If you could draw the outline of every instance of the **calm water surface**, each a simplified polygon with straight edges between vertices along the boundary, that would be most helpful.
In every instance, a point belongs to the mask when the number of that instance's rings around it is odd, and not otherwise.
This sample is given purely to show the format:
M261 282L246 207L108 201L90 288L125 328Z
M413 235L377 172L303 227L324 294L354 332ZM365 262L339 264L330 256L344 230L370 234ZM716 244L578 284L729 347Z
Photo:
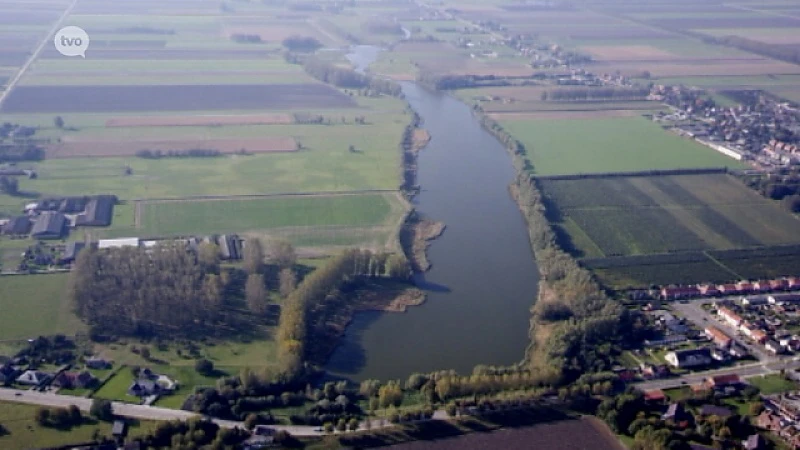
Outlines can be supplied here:
M428 91L413 83L403 83L403 90L410 104L423 120L423 125L432 135L431 143L420 154L418 161L418 181L422 190L415 199L415 207L422 215L447 225L444 235L432 243L428 255L433 265L431 271L417 277L417 284L429 294L424 306L410 308L407 313L363 313L357 315L326 368L331 372L357 380L406 378L410 373L447 369L468 372L477 364L506 365L521 360L528 342L529 310L536 296L538 273L530 248L525 221L506 189L514 177L514 169L505 149L490 135L482 129L466 105L447 95Z

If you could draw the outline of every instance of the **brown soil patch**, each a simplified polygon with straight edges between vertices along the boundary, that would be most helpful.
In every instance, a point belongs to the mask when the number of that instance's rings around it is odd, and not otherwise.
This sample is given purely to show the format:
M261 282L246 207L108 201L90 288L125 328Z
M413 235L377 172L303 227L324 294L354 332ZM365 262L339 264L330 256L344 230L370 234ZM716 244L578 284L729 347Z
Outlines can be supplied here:
M159 139L125 140L118 138L99 139L95 138L65 140L60 143L49 145L46 149L48 158L110 157L127 156L134 156L139 150L159 150L165 153L171 151L184 151L194 149L211 149L227 154L239 153L243 148L248 153L288 152L298 150L298 145L294 138L288 137L266 137L262 138L238 139Z
M457 450L490 449L519 450L538 449L583 450L589 449L598 450L625 450L624 446L604 423L593 417L583 417L579 419L572 419L542 423L530 426L502 428L496 431L480 433L472 433L460 436L433 440L422 440L396 445L390 448L398 450Z
M543 120L580 119L607 118L635 117L643 114L641 110L598 110L596 111L558 111L526 112L494 113L487 114L492 118L496 120Z
M412 136L412 143L411 150L413 153L417 153L425 147L431 141L431 137L428 131L424 129L420 128L416 128Z
M259 125L290 124L294 122L293 116L287 114L255 114L251 115L219 115L197 116L140 116L118 117L107 120L105 127L140 127L163 126L212 126L235 125Z
M590 53L600 60L634 60L647 59L651 60L656 59L672 59L678 57L672 53L649 45L622 45L618 46L587 46L581 47L583 50Z

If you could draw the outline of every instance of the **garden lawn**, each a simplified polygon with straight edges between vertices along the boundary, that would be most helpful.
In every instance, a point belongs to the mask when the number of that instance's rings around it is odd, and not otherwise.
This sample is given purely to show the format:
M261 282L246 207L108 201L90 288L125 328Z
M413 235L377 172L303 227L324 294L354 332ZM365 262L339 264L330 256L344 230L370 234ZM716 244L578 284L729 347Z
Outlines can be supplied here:
M66 430L61 430L39 426L34 419L38 406L5 402L1 402L0 407L0 423L8 430L9 434L0 435L0 447L4 450L18 450L34 448L45 448L60 447L70 443L76 444L91 441L95 431L101 435L111 437L111 424L106 422L88 422L83 425ZM150 432L156 427L156 422L135 422L130 424L129 431L129 436L139 436Z
M101 388L93 395L93 398L99 398L116 401L120 401L138 404L142 401L137 397L128 395L127 391L134 380L132 372L130 368L123 368Z
M756 377L748 379L749 384L759 388L761 394L767 395L796 390L798 387L797 383L786 379L778 374L769 375L760 377Z
M567 120L500 120L501 125L524 144L536 175L552 175L592 173L709 167L726 167L743 168L742 164L711 149L663 130L656 124L642 117L624 118L575 119Z
M66 294L68 274L48 274L46 275L26 275L0 276L0 340L23 339L34 338L41 335L52 335L58 333L71 335L84 330L84 326L73 313Z

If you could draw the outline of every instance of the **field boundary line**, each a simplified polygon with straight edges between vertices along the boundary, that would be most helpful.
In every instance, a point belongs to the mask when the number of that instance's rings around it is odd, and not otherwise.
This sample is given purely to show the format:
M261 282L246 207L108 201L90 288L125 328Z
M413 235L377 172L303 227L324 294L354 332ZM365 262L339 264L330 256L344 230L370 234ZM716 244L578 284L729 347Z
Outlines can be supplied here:
M702 253L711 261L713 262L724 270L730 273L739 279L744 279L744 277L743 277L731 269L726 266L721 262L712 256L708 251L704 250Z
M371 194L379 194L396 193L401 191L394 189L366 189L365 190L335 191L288 192L268 194L250 194L228 195L209 195L178 197L152 198L140 198L131 200L138 203L163 203L189 201L203 201L249 199L291 197L344 196L353 196Z
M71 4L67 7L52 27L48 31L45 37L14 77L7 83L6 88L3 92L0 92L0 110L2 110L2 105L19 82L24 74L38 57L39 55L49 42L51 37L56 33L77 4L79 0L73 0Z

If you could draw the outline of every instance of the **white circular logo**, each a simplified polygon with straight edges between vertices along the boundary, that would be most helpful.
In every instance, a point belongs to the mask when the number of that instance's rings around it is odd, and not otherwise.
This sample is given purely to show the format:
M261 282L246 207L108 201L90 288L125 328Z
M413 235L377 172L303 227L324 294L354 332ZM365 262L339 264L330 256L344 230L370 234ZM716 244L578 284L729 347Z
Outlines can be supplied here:
M73 26L68 26L58 31L54 37L54 43L58 52L65 56L80 56L85 58L85 54L89 46L90 40L86 31L79 27Z

